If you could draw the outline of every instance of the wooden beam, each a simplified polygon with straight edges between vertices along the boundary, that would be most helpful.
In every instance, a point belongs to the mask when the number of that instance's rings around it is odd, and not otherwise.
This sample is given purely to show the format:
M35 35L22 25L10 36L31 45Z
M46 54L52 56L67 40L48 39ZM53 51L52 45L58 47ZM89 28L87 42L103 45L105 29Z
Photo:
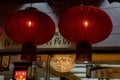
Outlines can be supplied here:
M100 54L96 53L92 53L92 63L95 64L120 64L120 53L118 54L114 53L108 54L104 53ZM21 58L19 57L21 57L20 54L18 55L13 55L11 56L12 62L22 62ZM46 61L48 57L48 55L46 54L42 55L37 55L37 60L39 60ZM64 55L68 55L75 60L76 60L76 57L75 53L70 54L66 53L68 54L64 53L62 54ZM59 54L61 54L60 52ZM58 54L57 53L57 55L58 55ZM52 57L52 56L51 55L51 57Z
M120 54L114 53L107 54L105 53L99 54L97 53L93 53L92 56L92 63L97 64L120 64Z

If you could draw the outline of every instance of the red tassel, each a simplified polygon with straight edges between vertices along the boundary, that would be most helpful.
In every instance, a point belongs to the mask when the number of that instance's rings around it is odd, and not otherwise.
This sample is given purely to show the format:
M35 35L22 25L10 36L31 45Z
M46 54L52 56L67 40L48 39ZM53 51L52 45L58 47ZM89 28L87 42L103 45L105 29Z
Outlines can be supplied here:
M22 49L21 60L31 61L30 62L36 61L36 54L37 56L36 50L36 46L33 44L30 43L22 45Z
M76 59L78 62L82 61L80 62L85 61L91 62L92 60L92 48L91 44L90 44L86 42L82 42L82 43L77 44L76 51Z

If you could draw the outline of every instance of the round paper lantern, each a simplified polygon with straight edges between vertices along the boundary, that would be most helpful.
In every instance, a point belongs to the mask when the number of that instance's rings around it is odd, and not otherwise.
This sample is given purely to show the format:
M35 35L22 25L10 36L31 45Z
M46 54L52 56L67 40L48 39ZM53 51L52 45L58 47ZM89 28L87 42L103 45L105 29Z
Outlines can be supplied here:
M74 64L74 59L67 55L56 55L51 59L50 64L50 65L55 71L60 72L64 73L62 72L68 72L75 67L74 66L75 62Z
M8 17L5 22L5 27L4 25L5 31L8 37L14 41L24 45L23 46L22 51L26 53L28 53L26 52L33 54L31 53L35 51L36 51L36 45L41 45L45 43L46 43L51 40L51 39L54 35L55 31L55 25L53 21L49 16L44 13L39 11L35 8L31 7L27 8L25 10L21 10L14 13L9 16ZM33 56L31 55L30 59L32 59L31 57Z
M55 25L53 21L49 16L44 13L39 11L35 8L26 8L25 10L21 10L16 12L12 14L6 19L5 24L5 31L8 37L12 39L12 40L21 44L31 43L39 45L43 44L49 41L53 36L55 32Z
M92 6L76 6L78 7L74 7L65 12L61 18L60 18L58 26L59 26L59 30L62 36L71 42L73 42L78 44L78 47L81 47L81 45L88 46L90 48L91 46L89 45L94 44L100 42L107 38L110 34L112 30L112 22L110 18L106 12L96 7ZM86 49L89 53L91 51ZM81 55L84 57L87 55ZM85 49L83 49L80 51L84 50L85 52ZM86 51L84 54L87 53ZM78 58L78 55L77 56Z

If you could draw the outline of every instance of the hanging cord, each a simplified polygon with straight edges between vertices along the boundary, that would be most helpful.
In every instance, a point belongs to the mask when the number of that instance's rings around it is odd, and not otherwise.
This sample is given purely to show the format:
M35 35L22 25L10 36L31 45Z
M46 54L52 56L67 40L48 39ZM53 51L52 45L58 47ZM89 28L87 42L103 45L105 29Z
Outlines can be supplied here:
M50 80L50 55L48 53L46 64L46 71L45 80Z
M32 1L30 4L30 7L32 7Z
M34 1L35 0L30 0L30 7L34 7L32 5Z

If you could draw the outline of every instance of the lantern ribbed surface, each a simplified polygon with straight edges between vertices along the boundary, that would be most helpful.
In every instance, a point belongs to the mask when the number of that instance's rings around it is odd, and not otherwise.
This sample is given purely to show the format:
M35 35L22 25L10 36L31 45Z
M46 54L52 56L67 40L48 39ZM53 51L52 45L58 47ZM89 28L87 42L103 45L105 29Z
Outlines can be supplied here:
M7 20L6 18L4 29L5 27L5 31L8 37L14 41L20 43L20 44L31 43L38 45L44 44L45 43L51 40L51 39L54 35L55 31L55 25L52 19L46 14L37 10L36 8L26 8L28 9L18 11L14 13L7 17Z
M99 8L92 6L76 6L78 7L74 7L66 11L60 19L59 22L58 27L59 25L59 30L62 36L71 42L77 43L86 42L90 44L92 44L100 42L107 38L110 34L112 30L112 22L109 16L106 12Z

